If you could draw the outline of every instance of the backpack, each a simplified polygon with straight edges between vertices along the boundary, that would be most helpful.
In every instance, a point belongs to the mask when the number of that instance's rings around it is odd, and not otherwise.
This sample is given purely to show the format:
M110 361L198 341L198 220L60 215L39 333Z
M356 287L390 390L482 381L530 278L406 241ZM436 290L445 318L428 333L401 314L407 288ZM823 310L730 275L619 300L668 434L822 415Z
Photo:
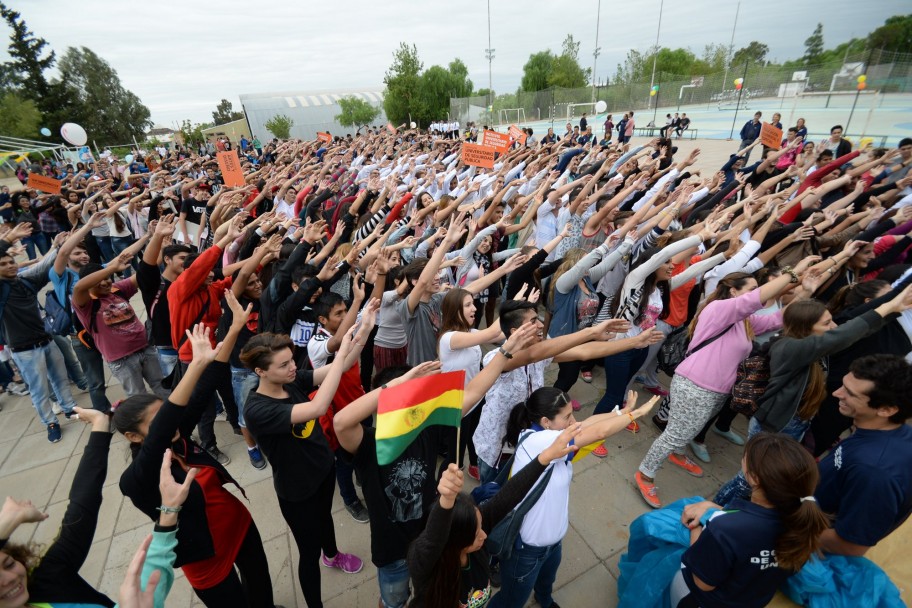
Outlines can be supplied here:
M751 418L759 408L759 401L765 393L769 384L771 373L769 349L769 343L763 344L754 343L751 354L739 364L736 374L736 380L733 386L730 407L735 411Z
M74 321L75 315L68 300L64 303L58 301L55 290L51 289L47 294L44 310L45 312L45 324L51 334L65 336L74 332ZM69 272L66 272L65 281L65 293L69 295L71 287L71 276Z

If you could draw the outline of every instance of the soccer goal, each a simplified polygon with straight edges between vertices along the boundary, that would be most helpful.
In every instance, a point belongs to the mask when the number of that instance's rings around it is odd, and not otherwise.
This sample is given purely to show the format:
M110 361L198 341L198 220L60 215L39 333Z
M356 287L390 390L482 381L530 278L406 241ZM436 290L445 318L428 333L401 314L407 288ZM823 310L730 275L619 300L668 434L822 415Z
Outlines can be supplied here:
M499 110L500 124L520 124L526 122L525 108L512 108L510 109L503 109Z
M567 110L566 119L569 121L577 116L581 116L583 112L592 116L596 114L595 110L596 106L596 102L590 102L588 103L578 103L566 104L566 112Z

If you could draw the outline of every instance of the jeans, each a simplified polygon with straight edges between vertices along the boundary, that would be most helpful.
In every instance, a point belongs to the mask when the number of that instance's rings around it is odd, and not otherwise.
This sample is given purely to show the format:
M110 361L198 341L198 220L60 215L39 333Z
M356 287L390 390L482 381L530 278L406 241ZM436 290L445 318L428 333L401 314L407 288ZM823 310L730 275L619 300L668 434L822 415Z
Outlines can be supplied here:
M716 496L714 502L719 505L724 506L735 498L750 499L751 489L744 476L743 472L739 472L736 476L723 485ZM795 416L779 432L801 442L805 433L810 425L810 421L801 420ZM749 439L763 431L761 424L753 417L749 420L748 435Z
M748 160L752 152L752 148L743 154L743 163L745 166L748 164ZM741 150L752 144L754 140L742 140L740 145L739 150Z
M480 483L482 484L494 481L500 470L500 467L492 467L479 458L478 461Z
M96 243L98 244L103 262L106 263L110 262L115 256L111 238L110 236L95 236Z
M410 596L409 583L409 574L406 560L402 559L377 568L382 608L404 608Z
M501 574L502 586L499 592L490 601L489 608L521 608L526 605L530 594L534 591L535 599L542 608L549 608L553 605L552 591L557 571L561 563L562 551L562 542L550 546L540 547L525 544L518 538L511 557L501 564Z
M22 237L20 240L23 245L26 249L27 256L30 260L34 260L38 257L36 247L39 241L39 234L34 234L26 237Z
M637 375L641 377L644 381L644 386L649 387L657 387L661 384L658 378L658 368L657 357L660 350L664 343L664 341L649 346L647 350L647 356ZM659 318L656 322L656 328L659 329L666 338L675 328Z
M178 354L177 350L169 347L165 347L157 346L156 348L159 362L163 376L164 377L170 375L178 361Z
M244 417L244 405L250 392L256 389L259 383L259 377L251 370L244 368L238 368L231 366L231 379L234 398L238 408L238 425L243 428L246 428Z
M341 496L345 505L351 505L357 502L359 499L354 486L353 480L354 470L352 465L346 461L342 454L345 451L341 448L337 448L335 452L335 463L336 461L335 473Z
M87 380L84 372L67 336L54 335L53 339L60 350L63 357L68 377L80 390L87 390Z
M641 348L626 351L605 357L604 362L606 378L606 392L595 408L594 414L600 414L610 412L616 405L620 407L626 395L626 390L631 380L642 365L648 354L648 348Z
M63 356L55 343L52 341L47 344L27 351L11 353L14 360L24 380L28 386L33 404L43 424L47 426L53 423L57 423L57 419L52 410L50 400L50 389L54 391L61 407L65 412L70 413L76 405L70 390Z
M150 390L163 399L168 398L169 392L161 386L162 376L161 368L158 362L156 351L152 345L130 355L108 363L113 375L120 381L128 397L146 392L144 381L149 384Z
M130 237L110 237L114 257L118 256L133 243L133 239ZM123 272L124 276L127 277L131 276L133 271L132 264L136 262L133 260L130 267L129 265Z
M87 348L74 334L68 337L70 347L80 362L85 378L93 409L105 412L110 411L111 405L106 395L105 371L103 359L99 351Z

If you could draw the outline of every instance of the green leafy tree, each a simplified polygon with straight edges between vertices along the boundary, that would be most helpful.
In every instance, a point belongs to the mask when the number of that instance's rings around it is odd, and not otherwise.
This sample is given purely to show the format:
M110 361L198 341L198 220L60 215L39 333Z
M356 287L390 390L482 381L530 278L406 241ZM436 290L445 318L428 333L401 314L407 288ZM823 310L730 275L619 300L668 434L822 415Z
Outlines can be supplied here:
M275 115L265 122L264 126L276 137L280 139L288 139L290 136L290 130L294 125L294 121L286 115Z
M701 64L698 67L708 73L720 71L724 70L728 59L729 49L727 45L712 43L714 44L707 44L700 59Z
M384 100L384 109L387 116L394 124L400 124L408 121L410 115L415 116L420 114L421 95L419 89L420 74L423 66L418 56L417 48L414 44L410 46L405 43L401 43L399 48L393 53L393 63L386 72L384 79L386 90Z
M212 114L213 120L215 125L220 125L243 119L245 115L243 111L233 111L233 105L228 99L222 99Z
M868 47L898 52L909 52L912 47L912 15L897 15L888 18L883 25L874 30L868 37Z
M580 66L578 58L580 43L575 40L572 34L568 34L562 45L562 53L553 60L548 80L548 85L565 88L580 88L588 85L591 69L584 69Z
M732 65L742 65L746 63L764 65L766 64L766 57L769 52L769 47L766 45L757 41L752 41L747 46L737 50L733 55L732 60Z
M190 120L184 119L178 131L183 139L186 145L197 145L206 141L206 137L203 131L215 125L208 123L192 123Z
M8 8L0 1L0 14L12 30L8 50L11 61L5 64L4 71L8 86L12 85L24 92L29 99L40 100L49 94L50 85L43 73L53 66L56 58L54 51L49 49L47 41L31 32L19 12Z
M380 114L380 108L376 107L361 99L353 96L346 96L339 99L338 103L342 112L335 116L335 120L341 125L347 127L355 127L359 130L364 126L373 123Z
M814 65L818 63L824 51L824 47L823 28L822 23L818 23L811 36L806 39L804 43L805 47L805 53L802 59L805 65Z
M8 92L0 96L0 134L7 136L28 139L33 139L38 136L42 115L33 101L29 99L25 99L13 92Z
M521 83L521 87L523 91L537 91L547 89L549 85L548 83L555 57L550 50L545 50L531 55L526 63L523 67L523 75Z
M473 84L468 75L468 69L464 62L460 59L456 58L448 65L448 69L451 85L451 97L455 97L459 98L472 96Z

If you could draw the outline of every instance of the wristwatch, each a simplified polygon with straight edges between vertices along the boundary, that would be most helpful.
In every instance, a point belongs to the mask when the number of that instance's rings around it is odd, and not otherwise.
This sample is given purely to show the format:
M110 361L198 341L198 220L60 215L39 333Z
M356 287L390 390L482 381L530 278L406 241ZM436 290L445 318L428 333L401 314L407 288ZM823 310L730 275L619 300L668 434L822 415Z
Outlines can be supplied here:
M513 355L507 351L502 347L499 347L498 350L504 357L508 359L512 359Z

